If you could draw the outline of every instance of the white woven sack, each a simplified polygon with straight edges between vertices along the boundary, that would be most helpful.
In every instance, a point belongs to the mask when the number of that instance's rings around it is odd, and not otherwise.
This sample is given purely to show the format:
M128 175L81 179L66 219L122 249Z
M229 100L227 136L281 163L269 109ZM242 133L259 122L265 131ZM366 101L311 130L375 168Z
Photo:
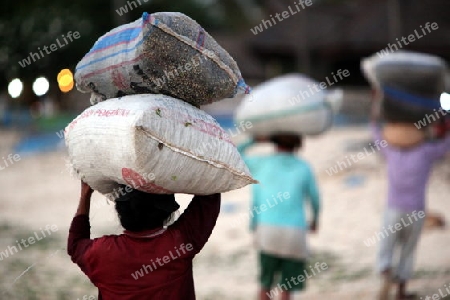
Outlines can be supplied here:
M104 194L113 193L118 187L118 183L130 185L145 192L165 194L169 193L206 194L220 193L243 187L251 183L255 183L240 155L227 134L212 117L203 111L183 101L163 95L140 94L105 101L87 109L67 126L65 134L71 165L76 174L93 188Z
M280 132L288 132L309 135L314 135L319 134L325 131L331 126L333 113L331 107L325 100L325 93L319 89L315 90L313 85L318 83L300 74L288 74L267 81L254 88L251 94L246 96L237 109L235 113L235 119L237 123L244 121L251 121L252 127L248 129L249 134L264 135L268 135Z

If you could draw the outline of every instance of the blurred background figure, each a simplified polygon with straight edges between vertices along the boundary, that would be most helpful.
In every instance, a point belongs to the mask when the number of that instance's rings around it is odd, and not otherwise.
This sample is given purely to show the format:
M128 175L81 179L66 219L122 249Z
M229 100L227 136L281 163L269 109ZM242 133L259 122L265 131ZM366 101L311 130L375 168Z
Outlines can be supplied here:
M289 300L291 292L304 290L306 282L294 280L309 271L307 267L309 251L307 241L307 234L309 230L316 233L319 216L319 194L314 174L308 163L294 154L302 145L302 137L294 134L281 133L274 135L269 138L258 136L238 147L253 175L260 183L252 186L252 194L250 228L254 233L255 242L259 258L259 282L261 287L259 299L264 300L272 298L280 292L282 300ZM245 155L245 150L255 142L270 142L276 146L276 153L265 156L252 156ZM309 200L312 208L312 221L309 226L306 219L306 204ZM274 280L280 276L279 283Z
M419 296L406 293L406 284L412 278L415 254L421 231L425 221L426 212L425 196L427 184L432 167L435 162L443 158L446 153L450 151L450 133L447 136L435 141L425 141L419 145L406 148L388 145L382 152L387 162L388 186L387 204L383 219L381 232L400 224L402 228L388 234L380 243L378 268L382 275L382 285L380 293L380 300L389 299L389 286L393 283L398 284L397 299L415 299ZM379 124L373 124L374 140L381 140L382 136ZM394 254L398 248L400 252L399 258L395 258ZM440 223L439 218L434 217L429 220Z
M398 285L396 300L416 299L418 295L406 293L407 282L412 278L416 248L426 217L426 189L430 174L434 163L450 151L450 131L446 128L447 116L441 107L440 97L445 85L446 67L444 62L438 58L426 54L407 52L397 52L383 58L374 56L363 61L363 70L373 85L374 95L372 106L372 130L375 141L386 140L388 145L380 150L387 162L388 195L381 230L385 235L381 241L378 260L378 269L382 276L382 282L379 300L389 300L389 289L392 282ZM380 123L381 116L385 124L383 129ZM397 249L400 253L398 257L393 257Z

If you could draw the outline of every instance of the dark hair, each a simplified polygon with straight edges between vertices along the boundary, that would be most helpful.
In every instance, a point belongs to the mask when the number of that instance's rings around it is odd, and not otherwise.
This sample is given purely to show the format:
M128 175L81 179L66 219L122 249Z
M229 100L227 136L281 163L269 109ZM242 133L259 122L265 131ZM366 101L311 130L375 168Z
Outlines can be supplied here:
M179 207L173 194L167 195L146 193L135 190L116 199L115 206L122 227L130 231L136 232L154 229L163 226L166 221L170 220L173 214Z
M288 151L292 152L299 148L301 148L303 143L303 139L301 135L290 133L281 133L279 134L275 134L271 136L270 140L278 147Z

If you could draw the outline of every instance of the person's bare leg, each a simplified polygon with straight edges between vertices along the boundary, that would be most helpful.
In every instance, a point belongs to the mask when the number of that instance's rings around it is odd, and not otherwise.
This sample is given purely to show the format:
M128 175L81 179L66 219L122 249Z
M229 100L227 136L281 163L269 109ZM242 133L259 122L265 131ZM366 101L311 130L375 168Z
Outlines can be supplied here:
M269 294L270 296L270 291L267 289L261 288L259 298L261 300L270 300Z
M282 291L281 296L281 300L290 300L290 292L286 291Z
M398 286L398 290L396 299L399 300L408 300L417 299L417 295L413 294L407 294L406 291L406 281L402 281L404 282L399 282Z
M403 298L406 294L406 283L404 282L399 282L398 284L397 299L403 299Z
M381 272L381 285L380 289L379 300L388 300L389 298L389 294L392 277L390 269L387 269Z

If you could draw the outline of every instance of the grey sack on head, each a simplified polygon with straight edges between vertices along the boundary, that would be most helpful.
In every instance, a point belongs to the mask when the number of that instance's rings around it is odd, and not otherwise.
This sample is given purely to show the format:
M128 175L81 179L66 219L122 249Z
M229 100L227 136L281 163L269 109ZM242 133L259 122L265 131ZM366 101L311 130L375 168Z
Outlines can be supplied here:
M444 61L439 57L423 53L419 53L406 51L400 51L381 57L377 53L362 61L362 68L365 76L375 88L379 89L383 94L382 112L385 119L389 121L398 122L414 122L422 118L424 114L433 113L433 109L439 108L439 102L440 96L445 87L445 72L447 67Z

